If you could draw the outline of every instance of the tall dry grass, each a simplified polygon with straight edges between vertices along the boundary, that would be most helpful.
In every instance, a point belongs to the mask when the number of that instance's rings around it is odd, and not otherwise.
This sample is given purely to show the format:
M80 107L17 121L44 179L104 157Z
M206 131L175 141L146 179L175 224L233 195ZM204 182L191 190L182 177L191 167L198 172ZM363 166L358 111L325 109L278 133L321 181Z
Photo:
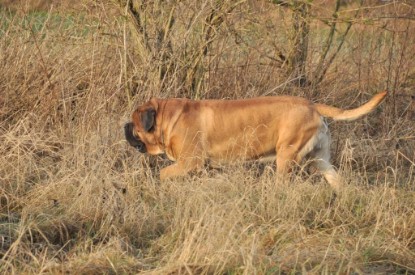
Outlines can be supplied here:
M278 51L285 51L292 21L286 8L266 2L247 1L231 12L217 29L208 54L203 59L203 80L198 96L204 98L239 98L263 95L293 94L342 107L358 106L376 91L389 88L392 92L387 101L369 116L356 122L332 123L333 139L333 161L349 184L336 199L324 180L305 167L299 167L290 184L275 186L274 165L236 164L220 170L207 170L187 178L164 182L157 180L158 170L167 161L141 155L128 146L124 140L122 129L135 105L153 96L196 96L184 81L192 52L199 50L201 24L211 2L186 1L177 6L176 23L169 40L174 51L168 60L172 66L167 79L156 73L161 65L154 55L144 60L129 26L128 16L114 2L80 3L76 10L50 5L36 11L15 7L1 9L0 68L0 272L7 274L100 274L104 273L199 274L361 273L415 273L415 172L414 41L413 7L403 2L381 5L375 0L357 16L344 45L320 85L303 88L296 87L282 65L270 57ZM332 2L314 1L307 66L308 73L317 62L327 31L324 19L332 17ZM355 6L342 6L340 15L354 14ZM190 17L194 24L184 31Z

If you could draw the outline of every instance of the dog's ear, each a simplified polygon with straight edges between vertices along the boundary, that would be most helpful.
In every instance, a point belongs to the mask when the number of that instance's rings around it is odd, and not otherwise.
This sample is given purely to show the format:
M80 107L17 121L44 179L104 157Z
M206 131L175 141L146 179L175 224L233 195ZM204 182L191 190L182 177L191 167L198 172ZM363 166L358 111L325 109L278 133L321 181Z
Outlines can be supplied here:
M156 110L153 108L149 108L141 113L141 123L143 127L146 132L150 132L154 130L155 122L156 118Z

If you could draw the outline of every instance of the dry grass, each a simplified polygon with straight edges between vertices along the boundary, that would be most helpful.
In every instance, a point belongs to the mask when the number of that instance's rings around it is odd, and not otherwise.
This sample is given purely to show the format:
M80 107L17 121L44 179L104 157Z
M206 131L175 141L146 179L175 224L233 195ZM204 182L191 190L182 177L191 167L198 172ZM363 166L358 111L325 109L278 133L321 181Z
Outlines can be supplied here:
M387 88L394 91L385 104L365 119L352 123L332 123L334 163L350 184L336 199L329 187L318 175L310 174L306 167L300 167L289 185L275 185L274 166L234 165L220 171L208 170L184 179L160 183L157 178L158 167L165 164L163 160L140 155L125 143L122 128L135 105L152 96L193 96L179 81L190 57L180 52L169 59L174 68L167 79L157 78L154 60L144 60L133 46L126 19L111 4L79 5L76 14L67 7L56 8L47 6L46 11L1 11L0 46L0 273L15 274L100 274L104 273L201 274L354 273L415 273L415 108L413 99L415 78L414 24L412 20L379 18L385 11L400 15L413 11L409 4L367 9L353 28L346 44L319 86L300 89L291 84L289 76L268 57L277 46L282 47L289 28L289 20L283 9L265 2L260 4L248 3L234 10L218 31L205 62L205 77L200 96L206 98L239 98L259 95L293 94L340 106L357 106L376 91ZM197 5L190 3L178 7L184 11L177 19L178 26L171 40L175 49L191 50L197 46L197 25L188 33L180 33L191 11L197 10ZM307 67L310 71L324 37L323 22L315 20L309 47L311 58ZM326 1L316 2L316 16L332 15Z

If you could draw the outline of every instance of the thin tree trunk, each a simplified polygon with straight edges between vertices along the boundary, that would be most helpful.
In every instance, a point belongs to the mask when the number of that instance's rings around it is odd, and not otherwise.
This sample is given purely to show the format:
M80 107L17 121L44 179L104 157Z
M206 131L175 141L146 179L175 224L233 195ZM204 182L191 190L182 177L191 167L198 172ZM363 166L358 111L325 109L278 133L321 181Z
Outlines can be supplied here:
M291 76L299 86L303 87L307 85L308 81L306 73L306 65L308 49L308 37L310 28L309 23L308 17L309 13L309 4L305 2L301 2L293 4L295 5L293 12L293 27L292 48L292 52L289 56L288 60L289 68L289 72Z

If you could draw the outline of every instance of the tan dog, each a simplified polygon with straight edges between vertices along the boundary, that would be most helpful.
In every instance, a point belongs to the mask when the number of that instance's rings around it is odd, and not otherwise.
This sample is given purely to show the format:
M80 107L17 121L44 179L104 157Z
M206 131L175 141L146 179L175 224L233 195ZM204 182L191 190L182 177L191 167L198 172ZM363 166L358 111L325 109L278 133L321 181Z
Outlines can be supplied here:
M285 176L293 162L299 162L305 157L310 157L315 167L319 170L334 189L338 190L341 184L339 176L330 163L330 137L327 125L322 117L328 117L337 120L354 120L370 112L378 106L388 93L382 92L374 96L370 101L355 109L349 110L344 110L322 104L315 104L303 98L287 96L266 97L238 100L205 100L197 101L185 99L152 99L135 110L132 116L133 122L125 124L125 135L130 144L135 147L141 152L153 155L166 153L169 159L177 162L161 170L160 179L165 179L184 175L191 171L202 167L208 159L213 164L228 162L242 159L247 160L259 159L276 155L277 173Z

